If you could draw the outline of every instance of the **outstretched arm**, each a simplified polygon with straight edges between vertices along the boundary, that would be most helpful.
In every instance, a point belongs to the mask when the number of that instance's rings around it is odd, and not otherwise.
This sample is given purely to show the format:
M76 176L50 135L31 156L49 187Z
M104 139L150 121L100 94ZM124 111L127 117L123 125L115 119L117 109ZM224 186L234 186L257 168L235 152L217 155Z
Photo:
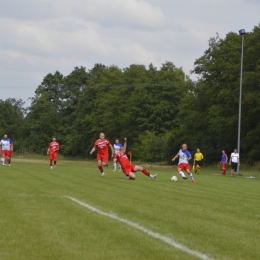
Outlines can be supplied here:
M124 148L126 151L127 143L127 138L124 138Z
M176 161L174 160L179 157L179 154L176 154L172 159L172 161Z

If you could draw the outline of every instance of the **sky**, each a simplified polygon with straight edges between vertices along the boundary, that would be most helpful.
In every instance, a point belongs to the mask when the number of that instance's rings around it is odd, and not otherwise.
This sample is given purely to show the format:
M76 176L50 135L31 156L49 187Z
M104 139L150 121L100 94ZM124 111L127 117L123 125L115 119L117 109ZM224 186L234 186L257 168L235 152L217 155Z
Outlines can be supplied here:
M65 77L77 66L84 66L87 70L93 68L95 63L101 63L107 66L116 65L121 68L127 67L131 64L143 64L147 66L151 63L158 68L166 61L171 61L178 67L182 67L187 76L193 68L194 61L203 55L208 46L208 40L218 33L222 39L230 32L236 32L240 29L244 29L249 32L260 22L260 0L181 0L52 0L10 0L1 2L0 20L0 99L14 98L26 100L26 105L30 104L28 98L34 96L34 92L48 73L61 72ZM195 79L192 74L191 78Z

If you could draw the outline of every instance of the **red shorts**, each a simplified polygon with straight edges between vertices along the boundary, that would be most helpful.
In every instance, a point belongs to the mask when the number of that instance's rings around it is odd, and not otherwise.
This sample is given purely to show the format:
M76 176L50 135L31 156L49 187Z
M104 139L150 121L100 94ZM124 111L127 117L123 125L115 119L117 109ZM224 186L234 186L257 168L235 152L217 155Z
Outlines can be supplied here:
M52 160L56 161L58 156L58 153L56 152L51 152L49 156L49 159Z
M2 157L10 157L11 155L11 151L3 150L2 151Z
M127 175L132 172L135 172L134 169L136 165L131 164L123 168L122 166L122 169L125 175Z
M221 163L222 167L222 168L226 168L226 163Z
M98 152L97 157L97 161L99 161L99 160L105 163L108 163L108 153L106 154L99 154Z
M182 163L178 165L177 168L177 169L186 170L184 171L190 170L190 165L185 163Z

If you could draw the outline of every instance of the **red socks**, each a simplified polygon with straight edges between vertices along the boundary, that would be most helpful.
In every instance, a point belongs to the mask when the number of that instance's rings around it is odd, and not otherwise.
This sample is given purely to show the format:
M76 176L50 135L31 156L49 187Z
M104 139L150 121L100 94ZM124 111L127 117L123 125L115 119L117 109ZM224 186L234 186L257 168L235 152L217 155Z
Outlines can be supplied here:
M145 169L142 170L142 171L145 175L150 176L150 173Z
M98 166L99 169L102 174L103 172L103 167L102 166Z

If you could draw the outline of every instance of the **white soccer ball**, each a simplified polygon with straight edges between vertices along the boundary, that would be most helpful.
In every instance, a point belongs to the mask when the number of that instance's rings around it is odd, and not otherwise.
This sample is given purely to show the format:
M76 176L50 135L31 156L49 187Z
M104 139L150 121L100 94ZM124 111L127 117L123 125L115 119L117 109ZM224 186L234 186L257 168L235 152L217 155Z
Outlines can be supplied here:
M172 176L171 179L171 181L176 182L178 180L176 176Z

